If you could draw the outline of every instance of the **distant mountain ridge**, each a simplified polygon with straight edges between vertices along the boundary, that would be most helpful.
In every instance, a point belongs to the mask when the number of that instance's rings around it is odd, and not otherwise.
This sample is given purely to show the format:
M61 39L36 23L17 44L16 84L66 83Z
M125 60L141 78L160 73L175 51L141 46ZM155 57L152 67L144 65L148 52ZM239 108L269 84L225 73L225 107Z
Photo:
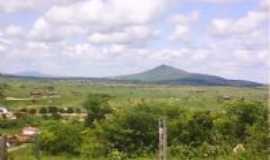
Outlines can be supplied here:
M19 72L13 73L13 75L22 76L37 77L50 77L52 76L36 71L21 71L23 72Z
M150 83L165 84L186 85L213 85L232 86L261 86L262 84L255 82L243 80L232 80L226 79L222 77L211 75L195 73L188 72L184 70L178 69L174 67L166 65L161 65L157 67L144 72L133 74L113 77L114 79L121 80L127 80L140 81Z
M157 67L141 73L132 74L128 75L112 77L115 79L122 80L138 80L146 82L156 82L166 80L173 80L186 77L190 74L189 73L183 70L175 68L171 66L165 65L161 65Z
M213 86L226 86L249 87L254 87L263 86L264 84L259 83L251 81L241 80L232 80L217 76L213 75L201 74L197 73L193 73L183 70L171 66L165 65L161 65L155 68L139 73L119 76L99 78L89 77L62 77L50 76L36 72L32 73L27 72L19 75L11 74L0 74L0 80L14 79L41 80L39 79L54 80L75 80L90 81L96 83L116 83L120 84L122 83L127 84L125 83L134 84L153 84L176 85L190 85Z

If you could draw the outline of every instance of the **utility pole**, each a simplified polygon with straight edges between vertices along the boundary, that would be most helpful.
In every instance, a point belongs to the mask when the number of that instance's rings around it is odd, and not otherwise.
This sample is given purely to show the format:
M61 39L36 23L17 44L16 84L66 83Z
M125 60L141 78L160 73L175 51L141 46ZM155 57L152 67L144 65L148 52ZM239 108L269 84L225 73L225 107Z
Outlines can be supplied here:
M0 160L8 160L7 151L7 140L6 136L2 136L4 137L0 137Z
M166 119L164 118L160 119L159 120L159 147L158 160L167 160L167 132Z

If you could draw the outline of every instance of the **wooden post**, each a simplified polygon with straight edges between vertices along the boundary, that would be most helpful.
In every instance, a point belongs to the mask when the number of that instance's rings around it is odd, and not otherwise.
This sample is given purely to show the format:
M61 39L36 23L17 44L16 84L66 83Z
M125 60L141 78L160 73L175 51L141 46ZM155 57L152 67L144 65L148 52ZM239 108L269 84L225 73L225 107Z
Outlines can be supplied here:
M34 139L33 151L34 157L35 155L36 160L41 160L41 155L40 146L39 137L38 136L40 135L36 135Z
M166 120L164 119L159 119L159 147L158 160L167 160L167 133Z
M6 136L2 136L4 137L0 137L0 160L8 160L7 149L7 140Z

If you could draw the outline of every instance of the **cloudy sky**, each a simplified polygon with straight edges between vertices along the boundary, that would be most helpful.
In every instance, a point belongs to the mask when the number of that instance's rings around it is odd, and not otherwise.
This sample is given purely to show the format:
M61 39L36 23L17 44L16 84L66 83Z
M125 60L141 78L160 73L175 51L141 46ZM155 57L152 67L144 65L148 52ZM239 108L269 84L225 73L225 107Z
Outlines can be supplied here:
M12 0L4 1L0 0L0 72L11 73L26 71L35 71L52 75L94 76L99 77L138 72L163 64L171 65L189 71L219 75L227 78L252 80L266 83L268 77L267 73L270 69L268 41L269 33L267 10L270 9L270 0L264 0Z

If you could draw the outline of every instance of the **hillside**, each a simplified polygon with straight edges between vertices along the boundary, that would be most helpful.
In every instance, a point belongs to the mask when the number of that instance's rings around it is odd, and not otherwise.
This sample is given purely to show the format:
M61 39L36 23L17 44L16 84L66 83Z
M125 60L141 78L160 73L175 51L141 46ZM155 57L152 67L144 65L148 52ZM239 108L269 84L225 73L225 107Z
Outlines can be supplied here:
M256 82L241 80L232 80L226 79L222 77L211 75L201 74L188 72L171 66L165 65L161 65L157 67L141 73L139 73L128 75L112 77L115 79L120 80L127 80L140 81L148 83L168 84L183 85L212 85L233 86L261 86L262 84Z
M131 84L145 83L148 84L161 84L168 85L166 84L175 85L195 85L218 86L241 86L254 87L261 86L264 85L256 82L241 80L232 80L217 76L204 74L194 73L188 72L171 66L165 65L161 65L157 67L140 73L121 76L109 77L105 78L83 77L62 77L38 76L37 74L30 76L24 75L20 75L0 74L0 81L17 80L57 80L80 81L86 81L96 83L104 83Z
M189 73L183 70L178 69L170 66L165 65L161 65L153 69L140 73L128 75L122 76L113 77L114 79L121 80L137 80L147 82L155 82L167 80L174 80L182 78L185 78L189 76Z

